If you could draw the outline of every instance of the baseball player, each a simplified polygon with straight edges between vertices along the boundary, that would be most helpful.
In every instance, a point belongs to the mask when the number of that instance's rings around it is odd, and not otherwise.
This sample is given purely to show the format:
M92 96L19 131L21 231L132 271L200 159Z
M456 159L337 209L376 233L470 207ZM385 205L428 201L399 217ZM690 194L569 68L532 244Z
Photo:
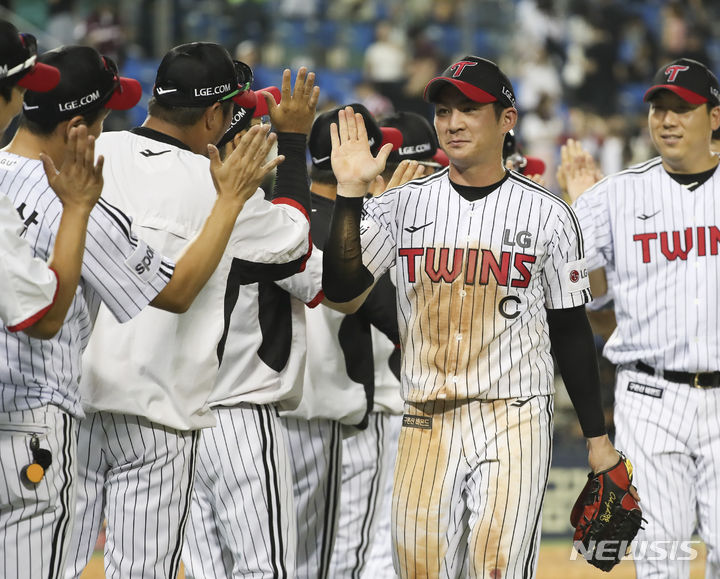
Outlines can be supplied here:
M178 571L201 430L216 423L207 403L216 378L225 343L243 337L226 333L233 294L239 287L286 276L303 267L309 252L309 195L306 183L304 126L311 122L317 98L313 74L301 67L292 92L289 69L283 76L284 100L270 111L278 133L279 157L267 166L280 165L272 204L259 188L247 201L234 226L230 241L219 265L191 307L181 317L150 309L120 327L105 308L101 309L85 357L85 369L81 389L86 418L81 421L78 444L79 486L76 523L66 578L79 576L91 555L104 515L106 519L105 570L107 577L174 577ZM228 127L236 104L255 104L260 96L248 90L252 77L219 44L191 43L175 47L166 54L159 66L146 121L137 129L101 135L97 147L109 158L103 198L135 216L136 228L162 253L175 257L201 229L204 216L210 212L216 196L208 168L207 144L219 141ZM269 125L255 132L261 139Z
M720 413L720 352L718 345L720 270L717 198L720 192L717 156L710 151L711 133L720 127L720 87L717 79L702 63L682 57L660 68L643 99L649 103L648 121L650 136L660 156L605 178L581 195L573 205L584 233L588 270L604 267L614 300L617 327L604 348L604 355L618 366L614 413L617 443L630 452L636 467L638 486L642 486L647 524L638 535L638 541L661 541L671 555L635 557L637 577L689 577L689 562L676 555L679 541L688 541L696 528L707 545L707 577L720 577L718 534L720 530L720 481L716 473L720 465L720 444L717 418Z
M343 439L368 426L368 412L372 409L374 392L374 373L370 332L373 326L379 328L396 344L398 340L392 285L378 286L359 311L351 316L324 306L305 311L308 343L302 397L296 409L281 413L281 421L289 446L298 526L297 563L296 576L315 579L340 576L330 565L340 510L340 486L345 473L342 457ZM315 247L322 251L326 241L334 201L336 184L329 159L331 150L330 125L337 120L338 108L319 115L312 126L309 138L312 201L311 230ZM385 136L368 111L361 105L356 105L372 131L373 149L378 151ZM318 276L318 292L322 276Z
M552 438L553 376L552 347L587 440L589 465L595 472L615 465L620 458L607 437L599 398L597 360L584 305L590 299L579 227L570 207L542 187L502 165L503 136L516 124L517 114L512 84L493 62L467 55L428 83L424 98L435 105L435 130L450 161L449 168L384 193L363 203L364 190L382 169L390 147L386 145L375 158L370 154L362 121L350 108L341 113L333 135L332 166L338 180L338 197L324 257L323 288L329 300L359 302L382 272L396 264L397 299L402 349L401 386L405 409L394 478L392 506L395 569L401 577L513 577L534 575L539 545L541 507L549 468Z
M101 164L97 168L85 160L93 158L93 137L88 138L86 128L77 128L69 135L67 149L61 173L57 173L49 162L48 180L63 203L63 210L49 263L33 256L32 250L26 240L18 235L26 227L11 201L4 194L0 194L0 318L4 320L9 331L23 331L34 338L49 338L56 334L63 322L73 298L80 275L88 217L101 191L102 183L100 176ZM0 19L0 97L0 130L5 131L11 120L21 112L25 90L44 92L57 86L60 76L58 69L37 62L37 45L33 35L19 33L11 23Z
M339 522L331 566L331 577L359 577L365 574L378 578L396 576L393 569L390 530L390 500L392 492L392 479L403 408L399 380L400 345L390 339L372 326L371 333L374 364L374 395L372 412L368 415L368 427L343 440L343 475ZM392 129L400 133L392 141L393 147L380 180L376 180L371 189L379 195L383 190L432 173L445 162L444 153L438 147L435 131L424 116L410 112L399 112L382 118L379 123L384 131ZM395 287L393 281L395 272L392 268L383 277L381 283L387 285L386 298L392 316L396 319ZM373 558L372 569L365 568Z
M215 154L211 168L219 196L203 230L175 265L134 234L130 217L101 199L90 212L81 279L63 326L53 339L41 341L12 332L0 325L0 381L2 393L0 400L0 451L3 457L0 484L0 542L3 546L2 573L4 577L62 577L72 526L76 480L76 447L78 420L83 416L77 384L81 374L81 354L86 345L100 304L104 302L118 321L128 321L149 304L172 311L186 309L215 268L246 197L251 195L266 172L259 167L244 183L237 183L237 167L250 163L266 144L252 141L252 146L240 147L222 164ZM56 88L44 93L26 93L20 126L9 146L0 153L0 188L7 194L28 225L23 234L37 257L47 259L57 231L63 205L50 188L40 156L45 154L56 165L61 163L69 133L81 125L96 138L110 109L128 109L138 102L141 92L138 81L121 77L112 62L89 47L69 46L41 55L41 62L58 68L62 78ZM86 163L92 166L92 157L86 156Z

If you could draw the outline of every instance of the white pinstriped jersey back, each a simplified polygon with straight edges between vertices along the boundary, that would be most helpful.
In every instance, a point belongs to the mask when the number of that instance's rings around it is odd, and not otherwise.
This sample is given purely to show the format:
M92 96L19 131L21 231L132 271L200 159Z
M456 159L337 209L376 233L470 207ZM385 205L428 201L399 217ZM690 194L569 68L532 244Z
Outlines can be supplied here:
M718 298L720 283L720 171L693 191L675 181L664 169L659 157L606 178L582 195L574 206L587 240L588 269L605 268L613 290L617 327L605 348L604 355L617 364L641 360L657 368L687 371L714 371L720 369L720 310Z
M81 280L62 329L50 340L35 340L23 334L11 334L3 324L0 334L0 384L13 386L9 388L2 387L0 410L9 411L34 408L54 403L76 417L82 416L77 388L80 373L82 352L87 344L100 303L105 303L119 322L127 321L145 307L165 286L171 277L174 264L165 260L132 233L130 219L119 210L101 199L91 213L88 227ZM48 184L41 162L0 151L0 186L13 202L26 226L24 235L38 257L47 260L52 250L62 211L62 204ZM144 271L137 274L135 266L142 266ZM141 260L147 257L147 263L144 267Z
M484 198L470 202L453 190L447 170L407 184L366 201L361 231L365 264L377 279L390 265L397 265L399 323L403 349L402 392L406 401L419 402L435 399L503 398L553 393L553 371L545 308L558 309L580 306L590 299L579 224L569 207L552 193L516 173L510 173L497 189Z

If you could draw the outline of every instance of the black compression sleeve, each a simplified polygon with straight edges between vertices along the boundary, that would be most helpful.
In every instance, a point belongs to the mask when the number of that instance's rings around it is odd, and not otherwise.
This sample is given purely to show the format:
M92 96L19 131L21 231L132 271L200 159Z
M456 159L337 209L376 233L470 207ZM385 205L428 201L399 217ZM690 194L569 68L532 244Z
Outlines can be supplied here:
M338 196L334 207L329 236L324 248L322 284L324 293L329 300L340 303L350 301L361 294L372 285L374 278L364 265L362 261L362 248L360 236L360 225L363 202L363 198L347 198Z
M279 132L277 141L278 155L285 155L285 160L278 166L272 199L283 198L290 199L300 205L309 219L311 208L309 181L307 170L306 151L306 135L298 133L291 133Z
M556 310L546 310L552 349L585 437L593 437L606 434L606 430L600 394L599 374L596 351L591 328L586 315L584 305L575 308Z

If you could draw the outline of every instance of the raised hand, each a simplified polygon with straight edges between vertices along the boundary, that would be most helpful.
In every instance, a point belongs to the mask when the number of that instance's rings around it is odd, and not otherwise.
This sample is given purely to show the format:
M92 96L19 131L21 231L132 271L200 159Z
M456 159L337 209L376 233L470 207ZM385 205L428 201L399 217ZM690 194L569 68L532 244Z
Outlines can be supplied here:
M208 145L208 153L210 160L210 170L214 184L219 196L237 204L238 210L242 208L244 202L254 194L264 178L284 160L284 156L280 155L268 162L264 162L277 139L275 133L269 133L270 125L255 125L234 141L234 150L226 157L225 162L221 161L218 149L213 145Z
M103 186L102 170L104 159L101 155L95 162L94 152L95 136L89 136L85 125L81 125L72 128L69 133L62 164L59 171L50 157L41 152L40 157L49 183L62 203L65 211L77 209L89 213L100 197Z
M561 163L557 171L558 182L563 190L568 196L571 202L575 201L582 193L601 179L602 175L593 158L582 146L579 142L569 138L561 148Z
M331 162L333 171L338 182L338 195L349 197L363 197L368 190L369 186L384 169L387 158L392 149L392 144L388 143L383 146L374 158L371 152L366 129L362 115L354 112L350 106L338 111L338 123L332 123L330 128L332 147Z
M315 86L315 73L310 71L305 67L300 67L297 73L295 84L291 91L291 73L289 69L284 69L281 90L281 102L277 104L271 94L260 91L260 95L265 98L268 106L268 111L272 124L277 132L283 132L309 134L315 115L319 94L319 87Z

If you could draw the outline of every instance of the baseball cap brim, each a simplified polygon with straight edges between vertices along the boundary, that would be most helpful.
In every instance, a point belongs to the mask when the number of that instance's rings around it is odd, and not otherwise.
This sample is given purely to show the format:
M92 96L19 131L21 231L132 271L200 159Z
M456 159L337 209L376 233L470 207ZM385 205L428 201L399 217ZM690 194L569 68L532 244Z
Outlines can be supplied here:
M443 150L438 148L437 152L435 154L432 158L433 161L437 163L443 167L447 167L449 164L449 159L447 155Z
M116 110L127 110L133 108L140 100L142 96L142 87L139 81L129 78L123 77L119 77L120 86L115 89L110 98L105 104L105 108Z
M269 113L267 101L265 99L263 95L257 94L261 92L266 92L271 94L276 104L279 104L281 100L281 92L279 88L275 86L272 86L260 89L256 91L257 97L257 104L253 116L257 118L268 114Z
M399 149L403 144L403 136L402 132L398 129L393 127L382 127L380 128L382 135L382 145L386 144L391 143L393 147L393 151Z
M429 102L434 102L442 89L448 84L453 85L468 98L474 102L483 103L488 103L497 101L498 99L489 93L473 85L463 81L446 77L437 77L430 80L425 89L423 99Z
M676 94L690 104L699 105L708 102L708 99L686 88L675 85L654 85L647 90L643 98L644 101L646 102L661 90L667 90Z
M41 63L35 63L32 69L27 72L16 84L32 92L46 92L52 90L59 84L60 78L60 72L56 67Z

